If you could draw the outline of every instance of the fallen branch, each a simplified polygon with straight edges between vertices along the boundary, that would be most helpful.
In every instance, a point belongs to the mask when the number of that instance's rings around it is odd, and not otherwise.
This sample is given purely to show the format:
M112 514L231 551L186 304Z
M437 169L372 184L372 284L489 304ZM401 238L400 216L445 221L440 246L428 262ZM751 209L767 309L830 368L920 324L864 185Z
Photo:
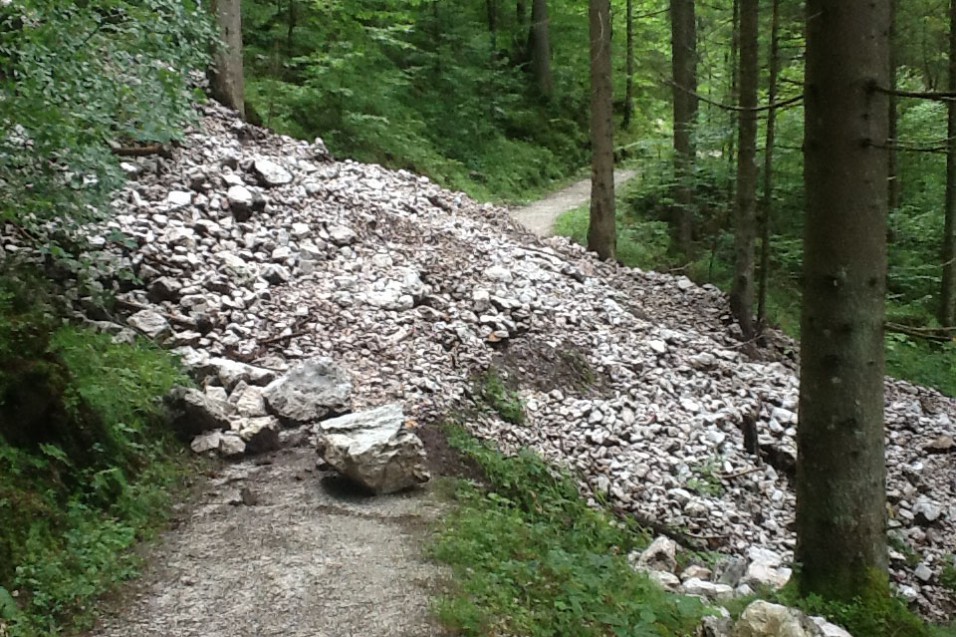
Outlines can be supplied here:
M284 340L298 337L307 335L310 333L304 330L289 333L289 334L272 337L267 339L261 340L257 343L261 346L273 344L280 342Z
M888 322L884 324L887 332L899 333L907 336L943 343L948 342L956 337L956 327L944 328L924 328L912 327L896 323Z

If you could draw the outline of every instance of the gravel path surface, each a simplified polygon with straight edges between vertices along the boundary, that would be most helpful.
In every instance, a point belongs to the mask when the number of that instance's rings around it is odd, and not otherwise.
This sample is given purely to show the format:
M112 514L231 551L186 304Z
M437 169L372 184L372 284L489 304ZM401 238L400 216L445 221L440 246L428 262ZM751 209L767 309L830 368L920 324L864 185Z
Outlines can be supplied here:
M292 448L264 457L225 467L205 485L199 502L185 514L180 526L168 533L150 555L148 573L115 602L89 637L351 637L433 637L444 634L429 616L429 597L443 581L440 569L422 558L421 544L442 506L433 492L369 498L349 493L331 478L319 479L312 448Z
M585 179L534 203L510 210L511 216L536 235L542 238L552 236L555 221L561 215L577 208L589 201L591 184L590 179ZM637 172L633 170L619 169L615 171L615 187L619 188L636 176Z

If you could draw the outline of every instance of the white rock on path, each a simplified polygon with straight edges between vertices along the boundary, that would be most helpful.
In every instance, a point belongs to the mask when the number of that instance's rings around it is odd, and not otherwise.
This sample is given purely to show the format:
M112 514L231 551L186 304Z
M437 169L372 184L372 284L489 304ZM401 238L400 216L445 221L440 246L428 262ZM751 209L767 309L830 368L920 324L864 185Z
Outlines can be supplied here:
M420 439L411 431L404 428L405 418L401 405L391 404L368 411L351 414L319 423L317 445L326 462L346 477L374 493L383 494L398 492L420 485L429 479L424 448Z

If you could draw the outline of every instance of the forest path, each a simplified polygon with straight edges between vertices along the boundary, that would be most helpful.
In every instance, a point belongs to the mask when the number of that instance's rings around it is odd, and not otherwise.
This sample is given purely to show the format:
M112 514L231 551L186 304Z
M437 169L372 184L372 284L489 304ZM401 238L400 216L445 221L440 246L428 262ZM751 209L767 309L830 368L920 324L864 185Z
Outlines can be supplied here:
M591 179L584 179L529 205L509 210L511 216L538 237L548 237L552 235L555 221L560 215L573 210L588 202L590 197ZM637 175L637 171L629 169L617 169L614 174L615 188L619 188Z
M315 471L315 449L301 447L287 449L236 464L225 465L202 485L198 500L184 506L178 527L171 530L149 551L147 573L103 609L101 620L89 637L268 637L434 637L445 633L430 616L430 600L445 580L441 569L424 558L422 545L444 505L430 488L395 496L362 497L343 489L342 481Z

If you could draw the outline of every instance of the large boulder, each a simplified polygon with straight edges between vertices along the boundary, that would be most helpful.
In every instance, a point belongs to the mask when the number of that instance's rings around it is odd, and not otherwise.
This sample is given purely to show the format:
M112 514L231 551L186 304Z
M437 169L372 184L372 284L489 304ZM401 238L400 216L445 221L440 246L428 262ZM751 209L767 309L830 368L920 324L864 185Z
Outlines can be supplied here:
M401 404L390 404L372 410L348 415L324 421L319 424L318 448L326 463L354 482L377 494L393 493L416 486L427 481L429 476L426 466L426 457L421 439L404 426L404 417Z
M227 404L209 397L197 389L182 387L174 387L164 398L168 422L177 434L186 439L214 430L229 429L230 424L227 412Z
M343 413L349 409L351 390L351 383L345 371L328 358L318 357L303 362L294 367L285 375L269 384L263 393L268 410L285 422L291 424L302 424L318 421L328 416Z

